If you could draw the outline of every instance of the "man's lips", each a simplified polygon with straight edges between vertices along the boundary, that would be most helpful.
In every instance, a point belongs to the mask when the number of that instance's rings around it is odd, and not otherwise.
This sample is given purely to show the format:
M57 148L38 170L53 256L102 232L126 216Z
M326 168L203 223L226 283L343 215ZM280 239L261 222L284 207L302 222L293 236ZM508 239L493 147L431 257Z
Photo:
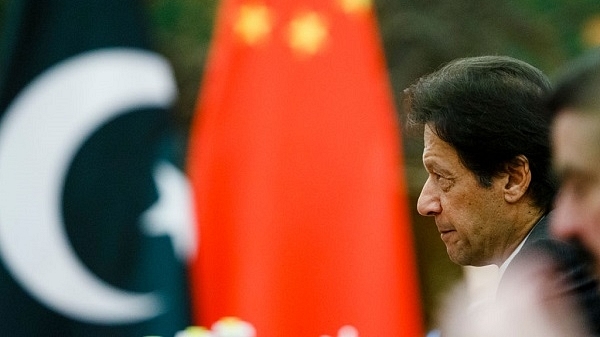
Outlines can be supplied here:
M441 239L445 241L445 238L447 238L451 235L456 232L454 229L445 229L443 230L439 230Z

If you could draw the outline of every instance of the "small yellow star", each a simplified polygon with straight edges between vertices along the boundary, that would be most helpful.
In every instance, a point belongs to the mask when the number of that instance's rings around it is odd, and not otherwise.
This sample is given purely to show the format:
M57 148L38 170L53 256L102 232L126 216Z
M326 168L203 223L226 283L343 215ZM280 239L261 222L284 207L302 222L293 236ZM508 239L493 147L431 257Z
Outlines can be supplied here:
M339 0L339 2L344 12L349 13L354 13L365 12L370 10L372 6L372 0Z
M234 26L234 30L236 34L241 37L244 42L250 45L254 45L265 40L272 31L273 19L273 15L267 6L261 5L242 5L239 10L239 14Z
M585 22L581 36L583 41L586 46L591 47L595 47L600 46L600 15L596 15L591 18L586 22Z
M290 47L299 54L307 55L308 56L316 54L324 45L328 36L328 29L326 21L322 16L315 12L308 12L296 16L290 23L288 29L288 35Z

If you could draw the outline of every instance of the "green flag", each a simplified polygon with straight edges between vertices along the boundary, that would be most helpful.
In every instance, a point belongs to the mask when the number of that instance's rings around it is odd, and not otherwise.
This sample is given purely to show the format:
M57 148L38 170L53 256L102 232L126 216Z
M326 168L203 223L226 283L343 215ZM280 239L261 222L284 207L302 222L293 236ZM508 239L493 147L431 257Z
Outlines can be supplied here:
M186 263L195 248L188 182L175 164L174 146L169 109L177 93L168 61L149 49L142 2L123 0L98 1L56 0L40 1L23 0L12 2L7 9L0 63L0 336L172 336L190 324Z

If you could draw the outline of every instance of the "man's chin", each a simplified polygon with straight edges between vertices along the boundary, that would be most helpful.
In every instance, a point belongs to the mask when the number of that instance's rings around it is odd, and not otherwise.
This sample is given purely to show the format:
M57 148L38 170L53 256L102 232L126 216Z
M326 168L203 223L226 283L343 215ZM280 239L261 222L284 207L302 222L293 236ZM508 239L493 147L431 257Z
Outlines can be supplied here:
M447 252L450 260L454 263L461 266L481 267L488 266L494 264L493 262L476 260L471 256L470 256L463 254L458 254L455 252L450 251L452 250L447 249Z
M453 252L448 249L447 248L447 252L450 260L457 265L466 266L472 265L470 259L468 259L464 256L460 254L453 254Z

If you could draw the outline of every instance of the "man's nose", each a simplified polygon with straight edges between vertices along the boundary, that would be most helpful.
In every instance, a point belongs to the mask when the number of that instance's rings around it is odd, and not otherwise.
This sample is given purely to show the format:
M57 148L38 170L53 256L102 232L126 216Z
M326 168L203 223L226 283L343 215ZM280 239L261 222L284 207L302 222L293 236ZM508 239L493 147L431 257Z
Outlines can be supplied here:
M424 216L434 216L440 213L442 209L440 204L439 195L431 182L431 178L428 178L423 187L417 203L417 209L419 213Z
M553 212L551 223L551 231L553 235L564 240L576 238L580 235L579 231L581 227L581 217L582 213L577 208L577 202L567 191L560 191L555 200L555 208Z

